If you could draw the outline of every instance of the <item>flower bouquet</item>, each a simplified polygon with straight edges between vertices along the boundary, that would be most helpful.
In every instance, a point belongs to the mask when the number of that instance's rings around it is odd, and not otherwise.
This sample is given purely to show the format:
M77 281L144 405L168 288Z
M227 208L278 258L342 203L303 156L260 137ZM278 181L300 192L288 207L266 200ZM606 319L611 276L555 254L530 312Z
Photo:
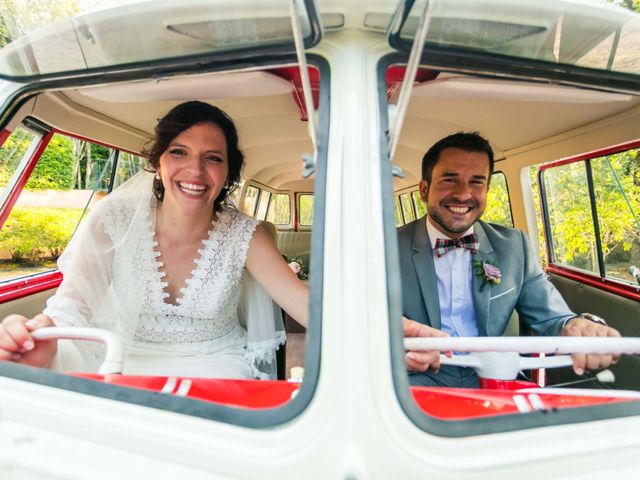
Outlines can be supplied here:
M285 255L285 259L293 272L301 280L308 280L308 272L301 258L297 257L293 257L289 259Z

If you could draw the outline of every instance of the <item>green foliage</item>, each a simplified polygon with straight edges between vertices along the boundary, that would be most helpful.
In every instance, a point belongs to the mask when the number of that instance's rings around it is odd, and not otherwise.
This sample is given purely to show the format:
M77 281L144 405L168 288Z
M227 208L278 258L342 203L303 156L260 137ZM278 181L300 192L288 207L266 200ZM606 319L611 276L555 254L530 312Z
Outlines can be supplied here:
M299 200L299 221L300 225L313 225L313 210L314 196L305 194L306 195L300 195Z
M490 188L487 197L486 208L481 220L488 222L508 226L513 226L510 207L508 191L505 178L502 173L494 173L491 179Z
M17 167L34 138L33 134L19 127L5 142L0 149L0 186L5 187L8 183Z
M416 214L417 218L420 218L427 214L427 208L426 204L422 201L419 191L413 191L412 194L413 201L416 208Z
M640 209L640 173L638 163L638 150L631 150L613 155L592 159L591 163L594 185L595 200L602 247L602 253L606 263L618 262L624 264L618 269L624 272L630 263L635 262L631 255L631 250L640 250L640 227L637 216ZM545 189L547 196L554 251L557 261L598 273L597 259L596 238L588 191L585 163L579 162L558 167L545 171Z
M0 250L9 254L14 262L21 262L34 265L38 264L48 257L57 259L67 244L78 222L82 210L67 208L17 208L13 209L0 232Z
M640 13L640 0L607 0L608 2L636 12Z
M80 12L79 2L75 0L2 0L2 12L0 34L7 43L40 28L54 23L63 19L72 17Z
M289 194L281 194L279 193L274 195L269 206L266 220L275 225L289 224L291 220L290 199Z
M37 190L45 189L68 190L72 188L74 181L73 177L74 163L71 140L67 137L55 134L52 138L37 164L26 185L26 188Z

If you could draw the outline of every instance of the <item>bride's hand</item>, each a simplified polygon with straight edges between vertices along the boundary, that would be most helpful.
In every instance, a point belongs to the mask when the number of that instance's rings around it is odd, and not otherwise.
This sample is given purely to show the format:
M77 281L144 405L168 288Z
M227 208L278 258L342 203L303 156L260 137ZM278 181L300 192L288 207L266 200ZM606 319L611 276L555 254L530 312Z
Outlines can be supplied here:
M43 327L55 326L51 318L43 314L36 315L33 319L28 319L23 316L14 314L7 317L0 324L0 360L10 361L31 366L47 368L50 364L57 351L57 341L53 340L39 341L37 343L29 333Z

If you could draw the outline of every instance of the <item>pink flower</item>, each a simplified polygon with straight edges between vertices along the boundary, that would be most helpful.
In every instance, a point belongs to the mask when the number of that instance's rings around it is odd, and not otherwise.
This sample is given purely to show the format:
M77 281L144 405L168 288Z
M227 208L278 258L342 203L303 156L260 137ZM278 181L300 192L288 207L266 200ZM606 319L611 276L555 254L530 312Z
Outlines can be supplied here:
M288 264L288 265L292 272L297 275L301 270L301 265L297 262L293 261Z
M486 262L481 265L484 271L484 275L487 281L491 283L496 285L500 283L501 279L501 272L496 266Z

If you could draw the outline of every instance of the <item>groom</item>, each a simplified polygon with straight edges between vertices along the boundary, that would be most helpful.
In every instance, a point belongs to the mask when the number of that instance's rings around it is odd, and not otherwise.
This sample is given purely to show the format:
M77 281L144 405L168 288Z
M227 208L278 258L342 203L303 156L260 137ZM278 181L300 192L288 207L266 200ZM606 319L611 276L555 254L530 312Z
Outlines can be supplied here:
M403 316L438 330L434 335L469 336L501 336L515 308L522 319L539 335L620 336L617 331L607 326L599 317L583 313L587 318L573 313L543 272L523 232L516 229L486 223L479 220L484 211L494 162L493 152L488 142L477 133L460 132L441 139L428 150L422 161L422 179L419 186L421 198L427 205L428 215L400 228L398 234L403 293ZM478 378L473 369L443 365L437 373L438 364L424 365L420 352L408 352L407 364L418 370L409 374L412 385L478 387ZM605 368L618 359L608 355L573 355L573 368L580 375L587 369Z

